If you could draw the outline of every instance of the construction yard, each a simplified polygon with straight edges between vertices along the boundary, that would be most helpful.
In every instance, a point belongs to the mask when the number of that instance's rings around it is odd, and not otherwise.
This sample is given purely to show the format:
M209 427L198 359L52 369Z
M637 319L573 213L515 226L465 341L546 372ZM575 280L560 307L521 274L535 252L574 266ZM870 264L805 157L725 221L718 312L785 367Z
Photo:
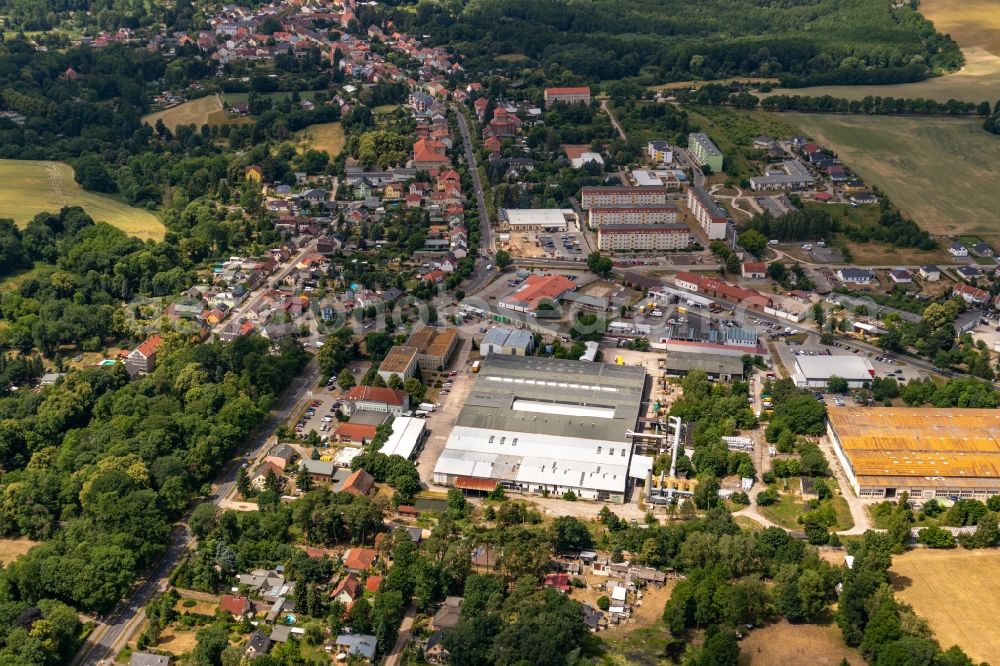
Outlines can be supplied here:
M949 550L917 549L895 557L890 572L897 599L911 605L919 616L926 619L943 649L957 644L975 661L994 659L1000 654L1000 628L995 621L1000 611L1000 582L995 574L1000 566L1000 551L994 549L974 550L955 549Z

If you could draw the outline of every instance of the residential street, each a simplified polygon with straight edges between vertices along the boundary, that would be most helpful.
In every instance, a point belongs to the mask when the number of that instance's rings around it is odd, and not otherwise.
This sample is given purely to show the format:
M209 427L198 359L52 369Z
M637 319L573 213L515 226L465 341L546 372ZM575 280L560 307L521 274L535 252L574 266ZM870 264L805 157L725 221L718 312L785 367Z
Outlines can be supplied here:
M492 231L476 160L472 146L472 141L466 117L459 107L455 105L454 110L459 128L462 135L465 155L465 161L469 170L475 192L480 221L480 250L486 253L485 258L477 260L477 265L469 280L466 290L467 294L475 293L483 284L487 282L491 273L485 270L485 266L492 263L493 251Z
M185 525L174 528L167 551L160 563L155 566L148 577L135 590L130 598L119 605L104 622L99 623L78 652L72 664L82 666L108 663L123 647L145 618L143 607L159 592L166 589L170 573L186 551L195 544ZM218 507L233 493L239 469L243 463L257 456L277 427L291 416L297 406L316 384L319 376L318 365L312 360L300 376L295 379L272 411L272 416L249 441L243 452L227 464L218 477L216 490L210 501Z

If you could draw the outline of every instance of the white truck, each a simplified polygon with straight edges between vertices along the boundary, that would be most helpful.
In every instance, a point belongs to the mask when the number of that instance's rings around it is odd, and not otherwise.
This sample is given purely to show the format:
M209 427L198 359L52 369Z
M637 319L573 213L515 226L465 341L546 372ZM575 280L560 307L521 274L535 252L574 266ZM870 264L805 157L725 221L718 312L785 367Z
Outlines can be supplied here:
M433 403L427 403L425 402L418 405L418 409L423 411L430 412L434 412L436 409L436 405Z

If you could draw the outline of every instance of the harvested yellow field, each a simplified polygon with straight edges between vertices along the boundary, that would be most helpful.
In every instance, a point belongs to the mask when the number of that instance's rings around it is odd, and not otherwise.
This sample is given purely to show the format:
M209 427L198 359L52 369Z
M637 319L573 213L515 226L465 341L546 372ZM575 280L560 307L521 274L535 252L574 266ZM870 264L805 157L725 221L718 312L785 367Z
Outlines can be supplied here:
M838 666L845 658L851 666L864 666L865 662L858 651L845 645L840 631L836 625L793 625L784 621L759 629L753 629L740 643L739 666L799 666L804 663L813 666Z
M0 561L5 565L9 564L28 551L39 542L24 538L18 539L0 539Z
M340 122L332 122L312 125L298 132L298 138L305 142L305 146L312 149L327 152L331 159L336 158L343 149L345 142L344 132Z
M162 240L166 231L161 221L149 211L133 207L104 195L83 190L73 177L73 170L67 163L47 161L13 160L1 159L0 167L0 214L23 225L40 212L56 212L64 206L80 206L96 221L106 222L128 234L143 239Z
M194 124L199 129L203 124L220 125L226 124L239 125L253 122L252 118L247 117L229 118L218 95L209 95L204 97L186 102L174 107L145 115L142 120L152 126L159 120L163 120L164 125L171 131L175 131L177 126Z
M921 0L919 10L924 16L933 22L937 31L950 35L962 47L979 47L995 55L1000 56L1000 8L995 0Z
M945 550L919 549L894 557L891 572L897 599L913 606L917 614L928 622L942 648L957 644L975 661L996 660L1000 652L1000 628L995 621L1000 611L1000 578L995 574L1000 566L1000 551L993 549L967 551L963 549Z

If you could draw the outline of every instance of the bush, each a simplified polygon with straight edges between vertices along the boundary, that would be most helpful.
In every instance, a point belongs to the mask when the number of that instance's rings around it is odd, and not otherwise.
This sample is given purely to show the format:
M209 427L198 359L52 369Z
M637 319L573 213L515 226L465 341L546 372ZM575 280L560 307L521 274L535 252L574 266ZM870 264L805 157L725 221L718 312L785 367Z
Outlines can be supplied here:
M569 490L562 495L562 499L568 501L576 501L577 497L575 493L571 490Z
M194 599L184 599L182 603L182 606L186 608L191 608L196 606L198 602Z
M610 607L610 599L606 596L601 596L596 600L596 604L599 609L603 611L607 611Z
M780 495L776 489L772 487L769 487L757 495L756 502L758 506L769 506L777 503L780 499Z
M931 548L952 548L955 544L955 539L951 532L938 526L931 526L920 531L918 537L919 542Z
M744 492L735 492L731 495L730 500L735 504L743 506L747 506L751 503L748 495Z

